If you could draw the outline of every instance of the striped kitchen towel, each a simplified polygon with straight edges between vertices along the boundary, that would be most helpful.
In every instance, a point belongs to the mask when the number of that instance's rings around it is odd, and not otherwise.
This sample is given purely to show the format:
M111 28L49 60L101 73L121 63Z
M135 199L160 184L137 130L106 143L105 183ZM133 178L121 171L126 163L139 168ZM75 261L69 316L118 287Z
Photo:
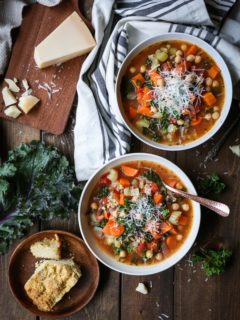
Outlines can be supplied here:
M74 132L75 150L75 169L78 180L86 180L102 165L111 159L126 153L130 150L131 134L124 125L119 115L114 93L115 80L119 69L128 52L136 45L150 36L172 32L182 32L194 35L206 41L219 51L228 65L232 74L233 82L236 83L240 78L240 1L228 0L144 0L119 0L115 2L111 0L95 0L93 7L92 18L97 44L94 50L90 53L82 67L80 78L77 86L78 96L78 105ZM236 9L229 12L234 4Z

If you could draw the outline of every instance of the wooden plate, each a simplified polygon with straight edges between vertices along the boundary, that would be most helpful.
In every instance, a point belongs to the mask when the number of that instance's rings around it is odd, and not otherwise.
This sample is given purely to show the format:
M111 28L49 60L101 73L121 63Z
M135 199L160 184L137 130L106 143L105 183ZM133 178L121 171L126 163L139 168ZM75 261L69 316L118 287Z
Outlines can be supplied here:
M44 316L55 318L64 317L68 316L82 309L92 298L97 288L99 281L99 267L96 259L90 252L82 240L73 234L64 231L56 230L49 230L37 233L27 238L19 244L13 253L10 260L8 274L10 287L14 296L20 304L34 314ZM34 272L35 268L35 263L42 259L36 259L29 250L31 245L37 241L39 241L46 237L53 238L57 233L63 242L62 258L69 258L73 256L75 261L81 268L82 275L78 282L63 298L59 303L57 303L52 312L48 312L40 311L32 302L25 293L24 286L26 282Z

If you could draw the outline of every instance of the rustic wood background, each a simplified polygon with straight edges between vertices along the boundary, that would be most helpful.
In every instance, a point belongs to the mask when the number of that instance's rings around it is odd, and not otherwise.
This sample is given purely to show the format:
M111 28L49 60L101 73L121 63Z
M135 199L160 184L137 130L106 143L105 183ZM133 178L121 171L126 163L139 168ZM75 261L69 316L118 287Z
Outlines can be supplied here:
M212 140L196 149L177 153L158 151L145 145L134 139L132 145L132 151L155 153L165 157L179 165L195 183L198 175L216 172L221 176L227 185L227 190L219 196L211 196L215 199L223 201L231 207L231 214L229 218L222 218L211 212L202 211L202 221L199 235L197 239L197 244L203 244L211 238L216 236L221 237L227 242L234 252L231 264L225 273L220 276L207 279L200 267L192 267L188 261L188 255L178 264L174 267L156 275L135 277L120 274L100 265L101 273L100 285L94 298L81 312L66 319L77 320L104 320L108 319L117 320L161 319L188 320L235 320L240 319L239 291L240 287L240 261L239 256L240 234L240 218L238 210L240 203L240 190L239 186L240 176L240 159L233 155L229 149L229 145L239 143L240 128L239 124L225 142L216 161L207 164L205 169L202 163L207 153L236 116L238 111L236 105L232 105L231 113L222 129ZM0 119L0 137L1 141L0 156L6 158L7 151L16 146L21 142L27 142L34 139L45 141L56 146L73 161L73 142L74 110L73 110L65 133L60 136L55 136L15 123ZM32 315L17 304L10 292L7 280L8 261L11 254L18 242L16 242L5 256L0 257L0 320L40 320L40 318ZM41 223L30 229L29 235L39 230L52 229L62 229L80 235L77 220L77 215L72 215L70 219L66 221L57 220ZM150 293L145 296L136 292L135 288L140 281L145 283L150 289ZM83 2L81 10L90 18L91 12L92 0L87 0Z

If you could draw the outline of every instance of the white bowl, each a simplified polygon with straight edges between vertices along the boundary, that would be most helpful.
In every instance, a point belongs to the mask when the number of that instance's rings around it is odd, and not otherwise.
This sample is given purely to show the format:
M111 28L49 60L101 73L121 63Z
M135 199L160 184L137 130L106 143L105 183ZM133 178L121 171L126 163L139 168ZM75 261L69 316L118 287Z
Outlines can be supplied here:
M223 59L220 55L214 48L204 41L194 36L182 33L170 33L166 34L154 36L142 42L132 49L126 57L123 62L118 73L115 89L115 93L117 101L119 107L120 115L128 128L135 136L143 142L149 145L158 149L172 151L179 151L189 149L196 147L205 142L213 136L220 128L223 124L227 117L231 106L232 100L232 82L230 74L228 68L225 63ZM211 129L205 134L199 138L191 142L185 144L179 145L174 145L170 146L165 144L158 143L151 140L138 131L134 127L131 123L126 115L122 104L120 87L121 85L122 79L133 58L144 49L152 45L162 41L168 41L170 40L181 40L195 44L201 48L209 54L214 60L217 64L221 70L222 75L224 80L225 90L225 99L221 114L219 118Z
M156 155L144 153L134 153L119 157L107 163L92 176L84 187L80 200L78 214L78 219L81 232L83 238L88 247L98 260L113 270L126 274L133 275L147 275L157 273L165 270L176 264L189 250L192 246L197 236L200 224L200 218L201 214L200 210L200 206L197 202L192 202L193 208L193 220L191 228L185 241L177 251L169 257L158 263L151 265L142 265L138 266L130 265L118 261L112 256L103 251L94 238L93 231L88 223L87 211L91 194L99 179L99 178L111 168L130 161L142 160L155 162L160 164L171 170L179 177L186 187L189 193L196 194L196 191L191 181L183 171L173 163L166 159Z

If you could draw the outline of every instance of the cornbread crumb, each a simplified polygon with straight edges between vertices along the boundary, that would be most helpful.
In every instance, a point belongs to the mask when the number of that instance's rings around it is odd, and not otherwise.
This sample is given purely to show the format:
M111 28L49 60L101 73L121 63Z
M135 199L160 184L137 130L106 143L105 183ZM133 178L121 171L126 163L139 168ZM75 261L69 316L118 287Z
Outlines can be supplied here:
M71 290L71 289L77 282L81 276L81 272L79 266L71 259L59 260L61 261L53 260L45 260L39 263L34 273L26 283L24 287L26 292L29 297L38 308L39 310L46 311L51 311L54 306L60 301L65 294Z
M53 259L58 260L61 258L61 241L58 236L59 235L55 234L55 238L51 239L45 238L41 241L39 241L30 246L30 250L33 255L37 258Z

